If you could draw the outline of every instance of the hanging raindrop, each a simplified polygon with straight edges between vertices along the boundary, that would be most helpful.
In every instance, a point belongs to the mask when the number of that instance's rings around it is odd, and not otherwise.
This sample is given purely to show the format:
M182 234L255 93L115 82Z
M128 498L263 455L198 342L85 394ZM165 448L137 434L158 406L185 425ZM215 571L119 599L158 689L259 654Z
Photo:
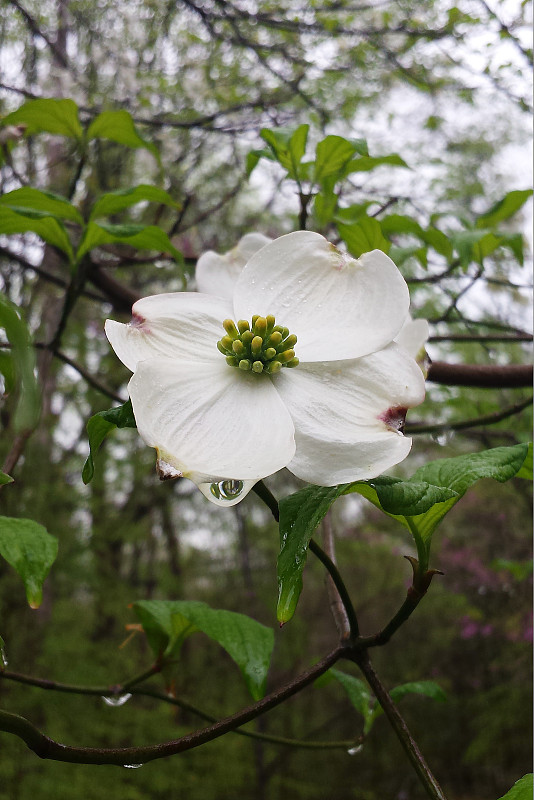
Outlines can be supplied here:
M445 446L449 444L455 433L449 428L445 428L439 432L432 434L432 438L437 444L441 446Z
M4 646L0 646L0 667L1 669L5 669L8 665L8 661L6 653Z
M242 480L226 479L224 480L210 485L210 493L218 500L223 500L232 501L239 497L243 490L244 484Z
M357 754L361 752L363 748L363 744L360 744L356 746L351 748L347 751L348 754L352 756Z
M108 696L103 696L102 698L105 704L111 707L119 707L123 705L133 696L129 693L124 693L116 695Z

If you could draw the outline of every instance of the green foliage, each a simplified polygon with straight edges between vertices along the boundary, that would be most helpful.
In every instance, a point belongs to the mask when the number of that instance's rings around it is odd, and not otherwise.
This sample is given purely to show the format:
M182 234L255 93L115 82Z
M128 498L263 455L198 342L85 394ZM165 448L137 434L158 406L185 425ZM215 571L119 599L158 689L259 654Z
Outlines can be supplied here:
M136 149L143 148L147 150L159 161L160 157L157 148L151 143L142 138L138 132L131 116L126 110L119 110L117 111L105 111L97 115L88 128L87 135L87 139L107 139L128 147Z
M72 99L37 99L26 101L20 108L4 117L0 122L2 126L23 124L27 126L26 132L28 136L44 132L82 140L83 132L78 116L78 107Z
M0 206L5 206L10 209L21 214L27 214L32 211L45 212L47 216L70 220L71 221L83 225L83 218L77 209L65 198L51 192L46 192L30 187L23 187L0 196Z
M309 486L280 501L280 551L278 559L278 579L279 591L277 613L279 621L285 623L293 616L302 588L302 574L306 561L309 542L317 526L338 497L355 492L360 494L385 513L401 522L411 533L416 543L419 561L419 569L422 573L427 570L432 536L439 523L471 486L481 478L492 478L501 482L507 481L519 472L528 457L528 445L521 444L511 447L500 447L478 453L433 461L418 469L410 479L404 480L383 476L376 479L331 487Z
M47 243L59 249L68 257L70 262L73 258L72 247L67 233L62 223L48 212L29 209L20 209L16 211L6 207L0 215L0 233L10 235L10 234L32 232L36 234Z
M90 219L95 219L115 214L142 201L147 201L165 205L175 208L181 207L167 192L154 186L143 184L130 188L104 194L95 202L91 210Z
M35 356L28 329L18 310L4 295L0 293L0 328L4 328L7 339L11 346L11 353L1 353L0 370L5 379L6 389L10 392L13 388L18 387L18 400L14 418L13 426L16 432L32 430L39 420L40 408L40 389L34 372L35 364Z
M13 482L13 478L5 473L1 472L0 473L0 485L5 485L10 483Z
M534 786L534 775L531 773L524 776L516 782L512 788L503 796L498 800L531 800Z
M476 228L493 228L500 223L509 219L519 211L533 194L532 190L514 190L506 194L503 198L493 205L491 209L479 216L476 221Z
M49 534L43 526L30 519L15 518L0 516L0 554L17 572L23 581L29 605L33 608L38 608L42 601L42 589L44 581L57 555L58 545L57 539Z
M83 468L82 475L83 482L86 484L90 482L94 475L94 460L103 441L115 428L137 428L130 399L123 404L123 405L97 413L88 420L86 428L88 434L90 451Z
M362 716L364 720L363 735L367 736L377 718L384 713L381 706L377 703L376 699L362 680L336 669L331 669L328 674L333 675L344 688L352 705ZM443 689L434 681L413 681L394 687L390 692L391 698L396 702L411 694L428 697L439 702L447 701L447 696Z
M273 631L247 616L230 611L213 609L204 603L192 601L137 601L133 607L141 623L156 657L166 659L176 657L186 637L197 631L201 631L220 645L236 663L254 700L258 700L264 695L267 673L274 644Z
M182 255L171 243L166 233L159 227L151 225L147 226L130 224L126 225L115 225L90 221L86 228L76 255L77 263L93 248L110 243L124 243L141 250L153 250L171 254L178 263L182 263Z

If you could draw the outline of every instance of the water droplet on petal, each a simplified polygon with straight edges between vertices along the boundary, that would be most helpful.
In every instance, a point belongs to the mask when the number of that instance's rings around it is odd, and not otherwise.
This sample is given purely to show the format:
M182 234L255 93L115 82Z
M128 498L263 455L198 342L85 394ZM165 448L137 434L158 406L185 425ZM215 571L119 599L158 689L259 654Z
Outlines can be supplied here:
M244 487L243 480L226 479L224 480L210 485L210 492L216 499L221 500L233 501L241 495Z
M133 696L129 693L125 693L121 694L108 696L103 696L102 698L105 704L111 707L119 707L123 705Z
M348 749L347 753L352 756L357 754L361 752L363 748L362 744L356 746L349 749Z
M246 480L232 479L223 479L219 481L201 483L197 484L199 489L206 498L214 504L223 507L230 507L240 502L245 497L255 484L258 478Z
M124 768L131 769L137 769L143 766L142 762L138 764L123 764Z
M0 668L6 668L8 665L8 661L6 653L4 646L0 646Z

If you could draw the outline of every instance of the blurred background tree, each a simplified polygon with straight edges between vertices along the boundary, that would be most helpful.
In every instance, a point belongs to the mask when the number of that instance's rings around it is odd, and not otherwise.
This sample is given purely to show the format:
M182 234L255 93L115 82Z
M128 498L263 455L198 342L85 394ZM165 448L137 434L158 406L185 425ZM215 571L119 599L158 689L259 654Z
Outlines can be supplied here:
M86 219L101 194L146 183L166 189L177 206L144 202L110 214L110 223L159 224L184 256L183 262L115 243L92 250L85 262L85 282L72 309L64 303L71 276L58 249L30 234L0 237L2 289L25 313L36 343L54 345L36 350L43 402L40 426L27 439L14 432L12 395L2 405L4 467L17 481L2 491L2 514L35 518L60 540L60 548L39 611L27 609L16 574L0 562L0 609L7 656L14 670L72 683L113 685L146 667L151 657L141 634L124 629L137 621L128 606L138 599L197 599L274 624L276 528L252 496L236 509L214 510L188 483L158 484L152 457L133 431L118 431L101 451L94 482L84 487L80 473L87 453L86 420L125 396L128 373L118 366L102 332L109 315L126 320L137 296L194 287L194 263L206 248L226 252L250 229L275 237L306 224L355 248L347 228L372 219L410 285L413 313L432 322L428 351L433 361L494 366L526 363L529 357L530 247L524 243L529 158L529 3L509 2L250 2L82 2L1 2L0 113L4 117L35 98L71 98L77 103L85 132L101 112L123 110L132 115L141 144L113 135L86 142L22 128L2 140L1 193L29 185L68 197ZM479 484L445 521L433 563L445 572L397 641L375 657L387 684L431 678L447 690L447 704L416 697L404 699L405 715L449 795L470 800L499 797L528 768L531 748L526 732L530 692L529 559L530 505L523 483L503 485ZM203 748L132 771L41 762L17 740L3 734L0 778L6 797L100 798L103 791L129 798L325 797L373 800L423 796L382 718L360 752L289 750L232 734ZM526 440L531 428L528 389L502 384L491 389L429 382L428 400L409 420L416 438L405 472L432 458ZM29 717L54 739L83 744L118 745L174 738L199 724L191 714L138 696L117 709L96 698L58 695L0 680L1 705ZM413 550L400 528L355 497L341 499L332 513L340 566L361 610L365 631L379 629L403 594L409 577L400 556ZM368 142L370 161L341 182L334 221L274 162L262 158L249 176L247 155L266 147L259 130L310 124L310 145L331 134ZM310 562L298 615L277 636L270 685L278 684L322 654L333 638L321 568ZM256 723L259 731L287 737L323 739L357 737L363 721L347 712L342 687L330 683L290 702ZM234 668L194 637L187 645L171 679L180 693L217 717L248 703ZM276 494L298 487L288 474L270 481ZM440 247L433 228L446 231L450 249Z

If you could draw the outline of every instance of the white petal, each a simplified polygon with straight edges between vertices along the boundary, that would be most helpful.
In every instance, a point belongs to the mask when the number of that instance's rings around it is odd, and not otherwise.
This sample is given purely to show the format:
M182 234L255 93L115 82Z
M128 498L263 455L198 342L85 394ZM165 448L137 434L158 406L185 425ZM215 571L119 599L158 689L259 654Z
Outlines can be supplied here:
M356 260L338 250L319 234L307 231L299 231L279 238L263 248L251 258L237 280L234 296L235 318L249 319L254 315L274 314L278 323L286 327L299 338L295 350L301 361L329 361L361 357L388 345L399 331L408 313L409 295L407 286L396 266L383 252L375 250Z
M409 315L399 333L395 338L395 341L406 350L415 359L423 349L429 336L429 325L427 320L423 319L417 319L413 320Z
M144 298L135 303L132 309L132 323L124 324L110 320L106 321L105 330L109 341L119 358L133 372L138 362L159 356L186 361L225 361L217 349L217 342L225 333L222 324L223 320L233 315L231 305L221 298L193 293L169 293Z
M327 486L376 476L405 458L410 450L411 440L400 433L406 409L419 404L424 398L424 379L415 361L396 345L392 344L383 350L360 359L342 362L303 364L293 369L282 370L276 377L274 383L291 414L295 425L296 453L288 468L297 476L309 482Z
M235 283L241 271L251 256L272 240L260 233L253 232L243 236L236 247L232 250L222 255L212 251L208 251L199 257L196 267L196 276L197 288L199 292L216 295L230 300L232 299Z
M178 363L163 359L141 362L129 384L129 391L139 432L144 441L158 450L158 460L163 476L176 477L178 473L198 484L218 483L225 480L247 482L236 502L260 479L284 467L292 458L295 451L293 422L268 376L251 374L229 367L221 356L220 363L202 364ZM211 501L216 502L217 498L207 493Z

